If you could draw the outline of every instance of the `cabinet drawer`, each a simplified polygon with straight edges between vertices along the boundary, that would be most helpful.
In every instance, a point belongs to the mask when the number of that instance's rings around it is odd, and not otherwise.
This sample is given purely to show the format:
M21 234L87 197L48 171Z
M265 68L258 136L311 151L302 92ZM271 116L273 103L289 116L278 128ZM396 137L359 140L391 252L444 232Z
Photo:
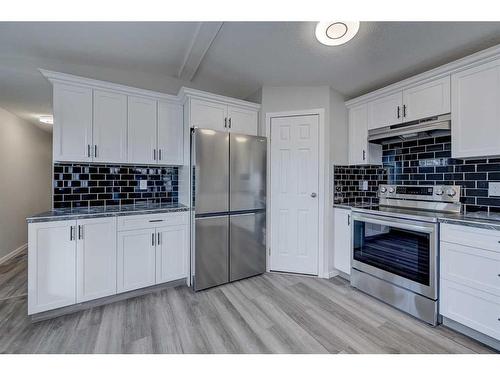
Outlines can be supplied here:
M500 253L500 231L479 228L452 224L441 224L441 231L440 235L441 241L452 243L498 252Z
M175 213L149 214L145 215L140 215L120 216L117 223L118 231L124 231L128 230L153 228L158 226L173 225L177 225L188 224L188 212L177 212Z
M495 295L500 297L500 253L493 252L446 242L441 242L441 278L461 284L466 286L472 288Z
M444 316L456 321L475 330L497 339L500 339L500 297L495 296L472 289L466 287L448 280L441 279L440 313Z

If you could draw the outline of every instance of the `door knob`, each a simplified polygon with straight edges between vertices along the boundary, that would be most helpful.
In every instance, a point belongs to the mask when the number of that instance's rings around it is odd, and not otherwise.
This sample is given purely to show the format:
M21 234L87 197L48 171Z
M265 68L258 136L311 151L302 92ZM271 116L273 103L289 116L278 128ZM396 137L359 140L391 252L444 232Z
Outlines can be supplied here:
M311 192L311 197L314 198L318 195L314 192L312 194Z

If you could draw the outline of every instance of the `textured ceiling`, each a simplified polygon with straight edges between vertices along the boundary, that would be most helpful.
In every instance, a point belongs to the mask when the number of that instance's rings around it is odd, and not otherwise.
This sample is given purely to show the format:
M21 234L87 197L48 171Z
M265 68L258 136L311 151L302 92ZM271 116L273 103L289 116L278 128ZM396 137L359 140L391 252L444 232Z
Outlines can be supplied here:
M196 35L198 22L127 23L12 23L2 22L0 28L0 106L24 118L34 120L37 115L51 113L51 87L36 69L40 67L174 94L183 85L241 98L247 97L263 85L329 85L349 99L496 44L500 44L500 23L446 22L362 22L358 35L346 45L330 47L319 44L314 37L314 22L225 22L202 60L192 81L183 81L176 78Z

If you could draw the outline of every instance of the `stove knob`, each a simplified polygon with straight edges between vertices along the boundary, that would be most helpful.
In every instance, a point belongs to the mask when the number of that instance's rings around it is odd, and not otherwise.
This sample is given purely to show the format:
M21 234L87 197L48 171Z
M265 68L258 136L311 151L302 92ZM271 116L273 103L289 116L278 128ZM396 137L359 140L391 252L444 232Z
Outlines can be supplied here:
M385 187L381 187L380 189L381 193L385 193L387 190L387 188Z
M394 188L392 187L389 188L389 193L394 193Z
M436 188L435 193L435 194L440 196L444 194L444 192L442 188Z
M454 197L456 195L456 191L453 189L451 188L447 190L447 195L450 197Z

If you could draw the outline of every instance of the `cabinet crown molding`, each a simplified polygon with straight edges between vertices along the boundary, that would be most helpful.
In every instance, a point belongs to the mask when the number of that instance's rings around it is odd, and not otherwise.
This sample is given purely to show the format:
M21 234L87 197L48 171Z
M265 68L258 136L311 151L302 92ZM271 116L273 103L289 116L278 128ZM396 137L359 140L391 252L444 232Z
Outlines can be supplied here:
M397 91L440 78L475 66L481 64L500 58L500 44L478 52L430 70L422 73L397 82L379 89L349 100L345 102L346 107L351 107L365 103L378 97L389 95Z
M97 89L107 90L135 96L141 96L164 101L183 104L187 99L192 97L219 102L255 110L260 110L261 105L256 103L229 97L191 88L183 87L180 89L177 95L172 95L144 89L137 88L120 84L88 78L70 74L58 72L39 68L40 73L52 84L56 83L77 85Z
M175 103L179 103L179 97L177 96L133 87L106 81L97 80L89 78L63 73L42 69L38 69L43 76L53 84L55 83L70 84L88 87L96 89L107 90L129 95L146 97L158 100L174 102Z

